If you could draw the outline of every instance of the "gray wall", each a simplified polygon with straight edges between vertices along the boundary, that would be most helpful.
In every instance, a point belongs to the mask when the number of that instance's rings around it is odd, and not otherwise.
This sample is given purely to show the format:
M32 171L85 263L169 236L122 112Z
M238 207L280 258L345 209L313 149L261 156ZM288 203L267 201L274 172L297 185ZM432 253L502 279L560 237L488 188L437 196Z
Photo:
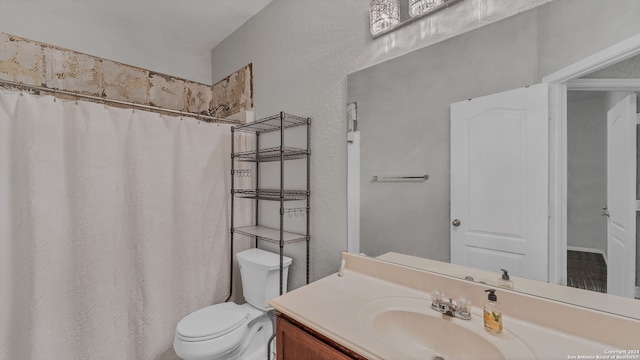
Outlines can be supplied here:
M357 102L359 126L361 134L361 251L373 257L391 251L449 262L449 216L450 148L449 104L470 98L535 83L536 61L536 34L537 12L529 11L417 51L349 75L348 80L348 102ZM401 175L427 173L431 178L425 183L373 183L370 178L375 175Z
M258 118L283 110L313 117L311 137L311 172L312 176L311 193L311 279L317 279L337 271L341 252L347 249L347 127L346 104L347 74L423 47L531 8L550 0L467 0L377 39L371 39L368 28L368 0L275 0L212 51L212 69L214 82L247 63L253 63L255 107ZM293 244L285 248L285 253L293 257L290 282L292 288L300 286L304 279L302 247ZM276 217L263 218L263 225L277 226ZM302 181L293 170L292 182Z
M606 255L607 247L607 219L602 214L602 209L607 203L607 167L606 154L607 150L606 131L608 104L608 98L607 93L599 92L569 92L567 108L568 117L567 122L567 186L568 190L567 209L567 246L599 250Z
M640 1L634 0L556 0L539 8L538 39L539 62L538 73L540 78L563 68L618 42L640 33L640 23L637 18L640 13Z
M210 51L193 45L123 18L101 11L82 1L61 0L47 1L0 0L0 31L10 34L76 51L173 76L207 84L211 84L211 60ZM246 64L228 72L226 76Z
M604 47L625 39L615 37L640 32L639 25L629 23L616 32L599 30L628 12L640 13L640 2L617 1L618 11L601 10L608 18L594 16L593 10L602 7L599 2L566 0L547 4L510 18L349 75L348 80L348 102L357 101L361 140L361 251L374 256L390 250L440 260L449 260L449 103L506 90L538 82L550 72L571 64L567 59L578 59L589 55L592 42ZM569 246L587 247L606 251L606 232L600 212L606 201L606 165L599 161L584 167L584 163L594 159L604 160L604 150L596 155L582 146L596 139L600 147L605 146L604 139L597 139L599 129L578 127L578 119L598 113L606 118L605 98L601 98L575 113L571 123L570 154ZM432 179L423 184L371 183L371 176L419 173L428 172ZM574 42L582 41L586 33L592 38L588 47L578 47ZM604 165L604 171L594 178L586 179L583 174L601 170ZM604 189L596 198L578 195ZM625 67L636 69L637 62L629 61ZM577 15L583 12L589 21L585 22ZM588 124L594 124L595 119L588 119ZM549 27L554 29L553 37L549 32ZM595 47L593 52L603 49Z
M433 44L470 29L476 28L534 7L547 1L505 0L501 1L469 0L457 4L459 10L445 11L424 19L377 39L370 39L368 32L368 0L341 1L337 0L275 0L212 51L213 80L218 80L249 62L253 62L256 115L260 117L283 110L313 116L311 144L312 148L312 280L336 271L341 253L346 247L347 232L346 191L347 157L346 134L347 74ZM640 23L635 18L640 12L640 0L555 0L540 9L536 27L529 30L537 37L534 46L537 64L535 72L520 74L518 80L503 79L502 86L516 87L539 81L543 76L640 32ZM428 108L424 116L429 119L429 128L443 138L448 138L448 113L432 114ZM426 168L431 176L441 177L439 188L431 188L428 203L438 203L448 196L448 170L440 174ZM439 156L438 164L449 160L448 140L431 142L428 152ZM521 59L516 51L509 51L501 61L505 72L530 70L509 67L511 58ZM464 49L446 47L452 54L432 54L433 59L456 58L455 54L464 54ZM448 207L429 210L448 223ZM454 77L451 87L465 87L474 82ZM441 234L423 234L420 238L448 242ZM440 61L435 72L447 71L450 66ZM419 91L438 92L427 82ZM299 286L301 280L294 273L291 287ZM393 240L403 237L401 232L397 232ZM469 97L483 94L473 90ZM511 43L515 50L520 48L520 44ZM401 91L407 93L411 90L405 87ZM444 244L437 249L449 249ZM444 251L438 258L446 258ZM462 28L453 29L460 23Z

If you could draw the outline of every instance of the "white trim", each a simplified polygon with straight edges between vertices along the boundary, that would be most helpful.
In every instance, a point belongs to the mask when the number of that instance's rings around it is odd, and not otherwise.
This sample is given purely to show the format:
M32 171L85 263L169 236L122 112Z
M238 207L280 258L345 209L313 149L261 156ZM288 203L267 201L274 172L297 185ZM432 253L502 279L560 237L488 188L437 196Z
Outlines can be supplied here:
M566 192L567 186L566 181L567 177L566 170L566 165L567 150L562 139L566 139L566 122L554 120L562 118L562 114L566 114L567 96L566 83L551 83L550 88L550 102L549 107L550 115L549 134L550 138L549 143L549 198L550 204L549 233L549 282L563 285L567 285L566 260L566 236L567 232L566 227L567 218L566 205L566 199L562 198Z
M573 91L636 91L640 89L640 79L635 78L633 79L594 79L589 78L585 79L578 79L570 80L567 84L568 90Z
M354 253L360 253L360 191L360 131L353 131L348 133L347 145L348 159L348 211L348 236L347 251Z
M566 197L567 191L566 155L567 129L567 94L568 82L621 61L640 54L640 34L637 34L608 48L549 75L543 78L543 82L549 83L550 89L550 122L549 126L550 146L549 155L550 159L549 199L550 203L549 234L549 281L555 283L566 284L566 265L567 231L566 227L567 205Z

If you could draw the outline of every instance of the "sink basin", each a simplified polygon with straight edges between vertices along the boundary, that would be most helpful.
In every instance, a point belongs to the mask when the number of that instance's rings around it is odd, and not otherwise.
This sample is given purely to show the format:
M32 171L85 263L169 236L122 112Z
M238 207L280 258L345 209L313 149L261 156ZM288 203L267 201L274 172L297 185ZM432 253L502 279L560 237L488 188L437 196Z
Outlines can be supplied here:
M472 320L464 320L442 314L430 308L431 301L426 299L399 297L390 297L376 300L365 305L360 312L360 318L364 331L368 331L390 350L388 359L489 359L493 360L504 359L535 359L531 349L512 333L505 330L500 334L489 333L484 329L481 308L472 307Z

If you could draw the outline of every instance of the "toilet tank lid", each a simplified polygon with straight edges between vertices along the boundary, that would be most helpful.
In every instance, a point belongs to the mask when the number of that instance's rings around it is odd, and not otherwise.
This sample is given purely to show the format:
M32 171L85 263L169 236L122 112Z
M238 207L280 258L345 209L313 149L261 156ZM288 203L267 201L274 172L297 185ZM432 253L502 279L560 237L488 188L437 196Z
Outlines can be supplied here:
M256 248L252 248L238 253L236 255L239 262L269 270L274 270L279 268L280 264L280 256L274 253ZM292 259L283 255L283 266L288 267L292 263Z

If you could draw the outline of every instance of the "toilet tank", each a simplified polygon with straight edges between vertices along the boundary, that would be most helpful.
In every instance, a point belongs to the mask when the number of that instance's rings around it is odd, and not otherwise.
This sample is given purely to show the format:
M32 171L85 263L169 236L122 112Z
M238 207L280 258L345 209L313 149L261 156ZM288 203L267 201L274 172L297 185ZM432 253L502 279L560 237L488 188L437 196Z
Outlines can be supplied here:
M273 298L279 296L279 275L280 257L278 254L255 248L254 248L237 253L236 256L240 269L242 286L245 300L250 304L255 307L262 310L266 310L270 309L267 303ZM286 293L287 289L288 268L292 261L290 257L283 257L283 293Z

